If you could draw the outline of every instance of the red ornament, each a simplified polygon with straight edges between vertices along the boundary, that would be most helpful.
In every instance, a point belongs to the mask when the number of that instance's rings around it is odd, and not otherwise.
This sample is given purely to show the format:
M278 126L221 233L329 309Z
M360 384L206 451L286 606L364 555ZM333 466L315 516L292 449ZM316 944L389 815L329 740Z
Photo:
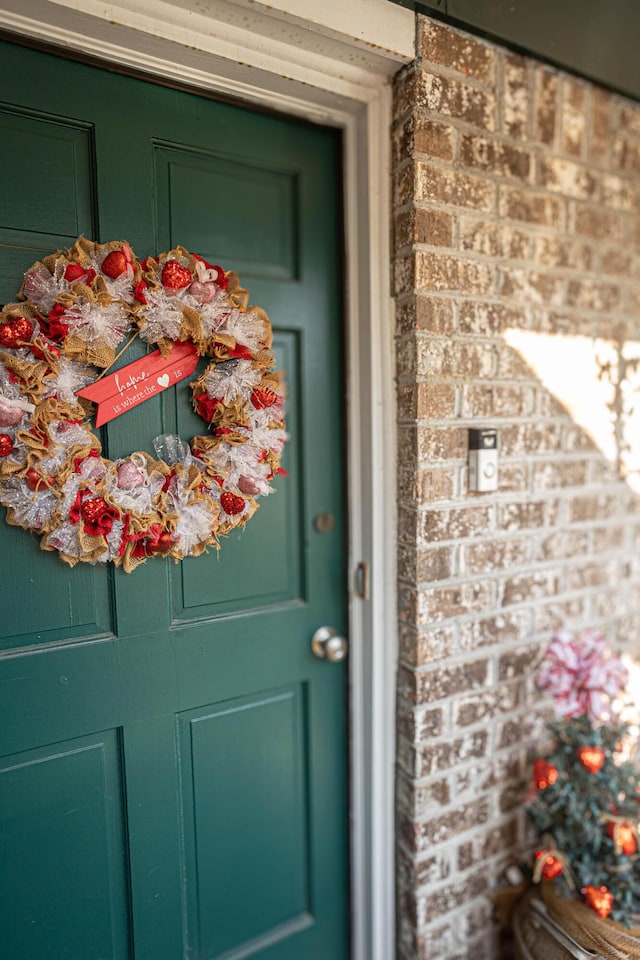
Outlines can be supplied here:
M110 252L105 258L101 268L103 273L112 279L116 279L126 272L128 264L126 253L122 249Z
M35 468L29 468L26 473L25 477L28 487L36 492L42 489L46 489L49 485L49 480L41 476Z
M609 821L607 825L607 833L610 838L614 840L617 851L629 856L633 855L637 849L637 842L634 830L631 824Z
M600 747L592 746L585 746L578 749L577 753L580 761L587 770L592 774L597 774L603 767L605 760L605 756L604 752Z
M611 911L613 903L613 896L604 885L599 887L592 885L588 885L582 888L582 893L587 904L591 908L603 919L607 917Z
M278 399L278 394L269 389L263 388L256 388L252 391L251 398L252 405L257 409L262 409L267 408L277 403Z
M84 501L81 506L80 512L83 520L89 523L94 523L99 519L107 505L103 498L95 498Z
M556 783L558 776L558 771L554 766L543 759L537 759L533 765L533 778L535 786L541 791Z
M175 260L168 260L163 267L161 277L162 283L164 287L170 290L180 290L190 285L193 279L191 272L188 268L182 266Z
M224 511L230 515L236 515L244 511L245 503L244 499L229 491L225 491L221 496L220 501Z
M14 449L14 444L11 436L5 433L0 433L0 457L4 457L9 455Z
M539 850L535 854L536 859L544 858L541 870L541 875L543 879L552 880L561 874L563 870L563 865L561 861L547 851Z
M117 509L109 506L102 497L98 497L84 500L80 506L80 515L85 524L84 530L88 535L95 536L106 535L110 533L113 526L114 521L119 518L119 513Z
M16 349L28 342L32 335L33 331L33 326L30 320L26 317L17 317L17 318L0 323L0 345L12 349Z

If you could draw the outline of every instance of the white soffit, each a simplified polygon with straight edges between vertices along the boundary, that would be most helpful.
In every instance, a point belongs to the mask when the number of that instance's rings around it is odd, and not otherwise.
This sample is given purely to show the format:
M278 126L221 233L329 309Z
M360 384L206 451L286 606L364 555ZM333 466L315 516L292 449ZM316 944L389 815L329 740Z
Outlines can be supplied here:
M387 0L273 0L269 4L252 0L117 0L111 3L95 0L0 0L0 28L155 74L161 61L175 63L167 78L210 89L212 71L226 76L228 92L242 96L242 85L260 86L260 74L269 75L272 101L275 75L285 110L287 97L300 97L302 84L320 107L324 101L336 108L336 95L364 103L376 97L381 85L414 56L415 22L413 13Z

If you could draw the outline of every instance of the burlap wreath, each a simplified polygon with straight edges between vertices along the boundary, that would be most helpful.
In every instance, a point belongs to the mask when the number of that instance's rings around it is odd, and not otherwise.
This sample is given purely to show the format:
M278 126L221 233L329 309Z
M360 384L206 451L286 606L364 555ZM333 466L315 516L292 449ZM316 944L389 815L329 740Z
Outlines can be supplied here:
M19 296L23 302L6 305L0 314L0 502L7 507L7 522L39 533L43 550L56 550L67 564L112 562L128 572L152 555L170 556L176 561L219 546L219 537L247 521L258 507L256 497L272 492L270 482L278 471L284 442L283 395L279 374L273 372L272 329L264 310L251 306L236 276L180 247L140 262L125 242L100 244L80 238L70 250L56 252L33 265L26 273ZM157 458L139 450L115 462L101 455L101 443L88 422L93 406L75 394L112 365L120 342L132 334L167 355L174 343L188 341L212 361L192 385L194 407L209 426L209 432L187 443L177 436L159 436L154 443Z

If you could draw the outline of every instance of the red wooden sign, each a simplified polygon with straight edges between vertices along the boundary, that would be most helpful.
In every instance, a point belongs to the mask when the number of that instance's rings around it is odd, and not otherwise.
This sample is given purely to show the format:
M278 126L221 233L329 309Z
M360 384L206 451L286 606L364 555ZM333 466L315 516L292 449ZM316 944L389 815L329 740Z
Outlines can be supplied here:
M157 395L193 373L198 361L198 352L193 344L176 342L167 356L163 357L160 350L156 350L82 389L76 394L96 404L95 426L99 427L145 401Z

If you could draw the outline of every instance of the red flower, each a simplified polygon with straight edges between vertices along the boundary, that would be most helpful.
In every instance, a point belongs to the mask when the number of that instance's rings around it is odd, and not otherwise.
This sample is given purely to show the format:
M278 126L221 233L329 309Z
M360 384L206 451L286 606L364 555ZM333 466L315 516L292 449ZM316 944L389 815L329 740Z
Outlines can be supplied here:
M46 334L49 339L55 342L62 342L68 333L69 325L63 321L65 310L64 304L56 303L49 313L48 318L45 322L46 328Z
M146 281L142 279L135 284L134 291L134 297L138 302L142 304L146 304L147 300L145 294L145 290L148 289L148 285Z
M205 393L198 395L195 399L197 412L205 421L208 425L212 422L216 408L221 402L220 398L210 397Z

